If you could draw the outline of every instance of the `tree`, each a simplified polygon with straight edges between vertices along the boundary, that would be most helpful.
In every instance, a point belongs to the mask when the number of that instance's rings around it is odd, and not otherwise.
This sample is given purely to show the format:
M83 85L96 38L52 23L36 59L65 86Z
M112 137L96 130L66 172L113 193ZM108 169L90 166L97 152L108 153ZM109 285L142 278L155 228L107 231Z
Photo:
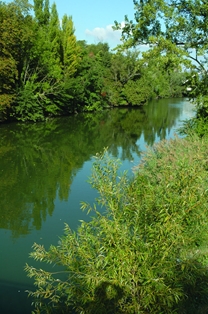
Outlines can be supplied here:
M61 32L59 19L55 4L52 5L51 13L49 12L48 1L45 2L37 0L34 6L35 14L35 18L32 25L33 42L24 71L22 83L18 90L17 102L13 108L12 115L17 119L23 121L35 121L44 120L46 117L60 114L63 101L64 88L62 79L63 77L62 73L63 71L61 62L62 58L62 51Z
M74 75L77 70L78 65L80 60L80 49L78 45L77 46L77 42L75 34L75 30L72 18L71 16L64 15L62 21L62 35L63 55L64 74L66 77L70 77Z
M208 115L208 103L207 98L208 74L207 63L208 43L207 38L208 26L207 22L208 10L208 6L207 1L203 0L133 0L135 7L135 21L129 20L127 16L125 18L125 25L123 29L120 24L115 21L115 28L122 29L122 39L124 43L123 47L127 48L139 45L146 45L149 49L148 53L144 54L145 57L155 58L159 55L164 55L170 58L175 63L183 63L187 66L192 69L189 79L189 84L192 84L192 97L200 97L198 103L203 107L206 106L206 115ZM196 85L198 79L200 84ZM205 99L200 99L202 95Z
M122 30L122 38L127 46L133 46L143 44L148 45L154 44L159 45L162 39L181 47L185 51L187 56L196 62L203 71L203 62L200 61L198 57L203 55L204 52L208 50L207 35L208 27L206 18L208 13L208 9L207 2L203 0L155 0L157 1L149 0L143 0L141 1L133 0L135 7L135 22L129 21L127 17L125 17L125 26ZM195 55L194 57L190 54L195 50ZM119 29L120 25L116 21L116 25Z
M26 63L28 56L28 52L31 46L31 37L30 23L32 23L31 18L29 14L30 5L25 1L18 1L7 4L0 2L0 112L6 112L10 108L16 97L16 88L21 85L22 73Z
M44 309L51 306L51 313L95 313L110 314L122 313L161 314L174 313L195 314L200 312L207 303L208 282L207 277L207 253L206 244L208 239L207 192L207 169L205 161L207 157L207 141L192 140L176 140L160 142L154 149L147 152L134 178L129 180L127 174L118 174L119 162L112 159L105 153L97 156L94 165L91 181L92 187L98 189L99 195L96 204L92 207L87 204L83 203L82 208L94 212L94 218L89 222L82 222L76 234L67 226L58 246L51 246L47 251L42 245L34 244L34 250L30 255L36 260L54 264L62 267L59 272L59 268L48 270L36 269L32 266L26 266L26 270L29 276L35 278L36 292L29 292L35 299L37 313L44 311L50 313L50 309ZM105 210L105 214L100 214L100 206Z
M106 82L108 75L110 64L111 52L110 54L108 45L101 43L97 45L88 45L84 42L78 42L77 46L79 53L79 57L76 71L72 77L66 78L66 83L68 88L68 92L72 97L73 107L75 111L91 111L100 110L104 107L108 105L108 98L106 89Z
M34 9L35 17L37 21L40 26L48 25L50 16L49 7L49 0L34 0Z
M48 29L49 40L51 44L51 51L57 64L60 66L62 50L61 49L61 31L59 18L56 6L55 2L54 4L53 2L50 14Z

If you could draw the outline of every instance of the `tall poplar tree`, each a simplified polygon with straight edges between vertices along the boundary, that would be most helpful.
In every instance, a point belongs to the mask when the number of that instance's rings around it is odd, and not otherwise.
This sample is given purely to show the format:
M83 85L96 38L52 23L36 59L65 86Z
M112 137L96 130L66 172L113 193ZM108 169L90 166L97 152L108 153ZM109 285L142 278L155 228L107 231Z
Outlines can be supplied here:
M48 32L49 40L51 44L51 51L54 58L58 64L60 63L61 55L61 34L60 23L58 14L56 6L55 2L54 4L53 2L50 15Z
M75 33L75 30L72 18L71 16L64 15L62 20L63 46L63 57L64 73L66 77L70 77L76 72L79 61L80 49L77 43L76 37L74 33Z
M50 13L49 10L49 0L34 0L34 9L35 17L39 25L47 25L49 22Z

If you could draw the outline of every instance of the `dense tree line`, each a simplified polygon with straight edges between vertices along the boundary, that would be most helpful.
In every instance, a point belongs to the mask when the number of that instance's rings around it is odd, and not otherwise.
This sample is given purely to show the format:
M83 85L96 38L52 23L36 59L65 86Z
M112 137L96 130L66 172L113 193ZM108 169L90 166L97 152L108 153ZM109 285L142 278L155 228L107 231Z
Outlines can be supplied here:
M183 88L182 83L184 79L180 64L173 64L167 56L147 61L138 50L130 50L114 52L110 51L108 44L102 43L88 45L85 41L77 41L72 16L64 15L60 21L55 2L50 8L48 0L34 0L34 6L30 5L27 0L16 0L7 4L0 1L0 121L16 120L25 121L40 121L52 116L65 115L77 112L100 110L109 106L132 105L140 105L151 99L155 98L181 96Z

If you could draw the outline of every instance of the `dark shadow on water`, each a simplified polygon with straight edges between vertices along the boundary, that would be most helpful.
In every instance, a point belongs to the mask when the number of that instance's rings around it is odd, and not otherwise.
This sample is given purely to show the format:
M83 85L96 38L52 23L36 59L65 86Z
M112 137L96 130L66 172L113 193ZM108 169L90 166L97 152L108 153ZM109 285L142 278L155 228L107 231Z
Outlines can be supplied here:
M31 304L32 300L28 297L28 293L26 291L27 289L32 290L34 290L34 286L30 286L17 283L8 281L1 281L0 284L0 313L3 314L28 314L32 312L33 308Z

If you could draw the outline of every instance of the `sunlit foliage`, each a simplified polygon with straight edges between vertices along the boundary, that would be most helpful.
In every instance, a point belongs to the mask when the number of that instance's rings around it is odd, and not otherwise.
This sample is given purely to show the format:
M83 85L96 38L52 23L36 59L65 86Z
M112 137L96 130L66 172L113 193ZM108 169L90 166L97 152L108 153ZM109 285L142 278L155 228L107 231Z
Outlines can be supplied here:
M208 11L208 6L207 1L201 0L133 0L135 11L134 20L130 20L125 15L125 23L124 27L115 21L115 29L122 29L122 37L123 43L120 47L121 50L142 45L146 45L147 51L142 55L148 61L152 59L156 60L162 56L174 65L181 64L189 69L189 73L185 81L190 91L189 96L195 100L198 111L198 116L203 118L208 116L208 103L207 99L208 83L208 43L207 39L208 25L207 21Z
M161 57L154 62L154 57L150 65L138 50L119 52L111 51L107 43L101 43L89 45L83 41L77 41L75 34L75 28L72 16L65 15L59 18L55 2L49 7L49 0L34 0L34 6L30 5L27 0L17 0L8 4L0 2L0 43L1 47L0 58L0 120L39 121L45 120L50 117L70 114L85 111L91 112L101 110L107 107L122 106L139 106L154 98L182 96L185 89L183 85L184 75L179 63L172 66ZM171 80L177 72L177 80Z
M207 142L193 138L189 140L174 140L162 142L146 153L140 166L135 169L135 176L129 180L126 174L118 174L119 162L112 159L106 154L97 155L92 172L91 181L92 187L98 189L99 195L93 208L83 202L82 208L96 213L90 222L82 222L76 234L67 226L58 246L51 246L48 251L41 245L35 244L31 257L37 260L61 266L60 273L59 269L47 271L27 265L26 269L28 276L34 278L37 291L28 293L34 298L37 313L48 311L52 313L124 313L150 313L154 314L181 313L200 313L207 308L208 299L207 268L207 252L206 245L208 238L207 193L208 189L206 157L208 153L207 148ZM101 214L99 210L100 205L105 209L105 214Z

